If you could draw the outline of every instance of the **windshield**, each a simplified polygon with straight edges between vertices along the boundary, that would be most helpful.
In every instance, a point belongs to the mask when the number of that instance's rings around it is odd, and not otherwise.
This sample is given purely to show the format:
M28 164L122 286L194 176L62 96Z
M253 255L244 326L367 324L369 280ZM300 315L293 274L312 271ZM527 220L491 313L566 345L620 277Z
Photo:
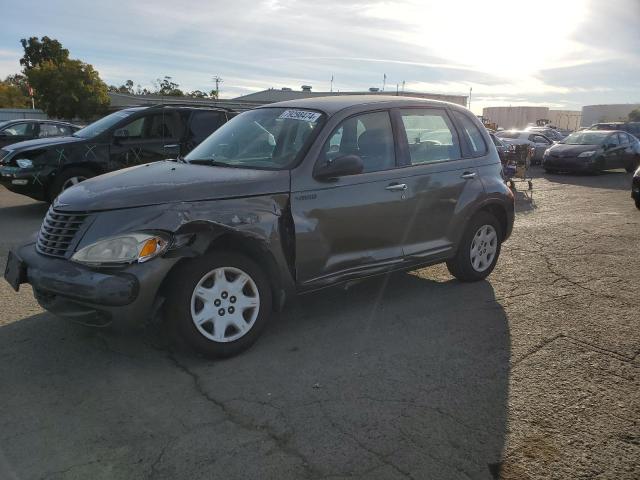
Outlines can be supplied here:
M90 138L97 136L133 113L128 111L119 111L106 116L73 133L73 137Z
M582 131L580 132L573 133L559 143L565 144L574 145L600 145L609 134L609 132L591 131Z
M299 154L310 140L312 133L324 119L324 114L310 110L290 108L262 108L242 113L217 130L184 158L190 163L201 163L234 167L274 169L284 169L293 164Z

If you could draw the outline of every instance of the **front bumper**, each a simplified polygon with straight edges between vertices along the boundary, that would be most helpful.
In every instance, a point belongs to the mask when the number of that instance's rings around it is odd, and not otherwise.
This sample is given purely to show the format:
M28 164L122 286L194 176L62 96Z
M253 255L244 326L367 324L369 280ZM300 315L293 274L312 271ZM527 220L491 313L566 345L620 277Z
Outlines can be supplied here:
M19 248L15 253L24 263L24 274L19 283L28 283L32 285L35 298L43 308L58 316L86 324L98 326L134 327L144 325L151 317L161 300L158 296L159 287L177 259L158 258L142 264L133 264L115 269L93 269L65 259L51 257L38 253L33 243Z
M595 157L587 157L583 158L573 157L554 157L550 155L543 158L542 164L543 168L552 169L563 171L580 172L592 172L597 170L597 163Z
M6 166L0 166L0 184L12 192L28 196L37 200L45 200L49 182L48 177L48 173L38 169L31 168L25 169L15 166Z

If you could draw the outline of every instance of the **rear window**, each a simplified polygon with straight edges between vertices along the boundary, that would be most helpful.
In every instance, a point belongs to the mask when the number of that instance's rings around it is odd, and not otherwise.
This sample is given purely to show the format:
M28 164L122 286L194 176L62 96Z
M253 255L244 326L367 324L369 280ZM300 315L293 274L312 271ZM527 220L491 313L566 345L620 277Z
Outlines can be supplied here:
M482 133L476 125L468 116L463 113L455 110L453 113L456 119L459 123L462 129L461 135L466 138L470 151L471 152L465 152L472 156L481 156L487 154L487 146L484 140Z
M496 133L496 136L500 138L515 139L516 139L520 138L521 134L520 132L506 131L501 131Z

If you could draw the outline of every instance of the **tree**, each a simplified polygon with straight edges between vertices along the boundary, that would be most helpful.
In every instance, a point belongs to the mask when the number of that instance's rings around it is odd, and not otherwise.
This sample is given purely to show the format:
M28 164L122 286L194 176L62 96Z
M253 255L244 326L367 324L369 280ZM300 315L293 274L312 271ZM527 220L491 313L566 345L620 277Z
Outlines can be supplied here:
M194 98L208 98L208 97L207 93L200 90L194 90L194 91L187 93L186 96Z
M215 90L211 90L209 94L209 97L213 99L218 99L219 91L214 89Z
M78 60L69 58L69 51L63 47L59 41L44 36L40 40L36 37L20 40L24 50L24 54L20 62L29 85L34 89L37 106L43 109L49 116L59 118L75 118L90 119L96 115L104 112L109 103L108 88L91 65Z
M629 121L636 122L640 122L640 108L636 108L629 113L628 117Z
M166 96L184 96L183 92L179 88L179 84L172 81L172 77L166 76L162 79L158 78L154 83L157 91L153 93Z
M61 64L48 61L29 71L28 78L35 91L36 102L49 116L57 118L70 118L79 117L83 119L89 119L99 113L103 113L110 102L107 93L107 87L100 79L97 71L90 65L77 60L67 60Z
M23 94L19 87L12 84L5 80L6 81L0 82L0 108L21 108L30 107L29 98Z
M32 37L20 40L24 50L24 54L19 63L23 66L25 73L32 69L37 67L47 61L59 65L69 59L69 51L61 46L63 45L57 40L49 38L48 36L44 36L40 40L36 37Z
M28 97L30 96L29 89L29 85L26 76L19 74L14 74L6 77L5 82L6 83L13 86L18 87L24 96Z

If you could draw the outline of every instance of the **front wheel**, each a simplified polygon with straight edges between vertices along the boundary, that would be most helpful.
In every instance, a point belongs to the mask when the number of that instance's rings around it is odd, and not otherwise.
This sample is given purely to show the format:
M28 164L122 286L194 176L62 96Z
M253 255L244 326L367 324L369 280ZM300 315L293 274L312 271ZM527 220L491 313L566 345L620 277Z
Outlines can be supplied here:
M95 176L94 172L85 168L79 168L73 167L62 171L54 180L49 190L49 198L51 202L63 191L83 181Z
M190 261L180 266L174 274L170 283L166 307L167 319L174 324L184 339L196 350L209 357L229 357L237 354L248 348L255 342L271 313L272 299L270 286L266 276L258 265L249 258L241 254L233 252L216 252Z
M466 229L455 257L446 262L450 273L460 281L470 282L484 279L493 271L500 253L502 234L500 224L494 216L487 212L480 212L472 218Z
M640 161L636 160L635 162L631 163L625 167L626 172L630 173L634 173L636 169L640 166Z

